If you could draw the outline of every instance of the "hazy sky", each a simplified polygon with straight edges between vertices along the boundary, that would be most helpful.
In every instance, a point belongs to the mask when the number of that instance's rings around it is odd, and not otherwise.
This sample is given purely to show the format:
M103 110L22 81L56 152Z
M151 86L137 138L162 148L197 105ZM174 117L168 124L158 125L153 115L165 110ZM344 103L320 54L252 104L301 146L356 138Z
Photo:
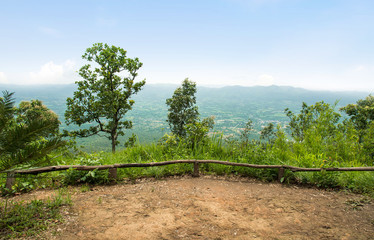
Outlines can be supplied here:
M77 71L85 62L80 58L86 48L97 42L106 43L124 48L128 53L128 57L138 57L144 65L140 72L139 79L146 78L148 83L180 83L184 78L188 77L199 85L211 86L234 85L252 86L257 85L286 85L313 89L374 91L374 1L351 0L150 0L96 1L92 0L80 1L34 1L0 0L0 83L29 84L49 83L53 84L72 83L79 79Z

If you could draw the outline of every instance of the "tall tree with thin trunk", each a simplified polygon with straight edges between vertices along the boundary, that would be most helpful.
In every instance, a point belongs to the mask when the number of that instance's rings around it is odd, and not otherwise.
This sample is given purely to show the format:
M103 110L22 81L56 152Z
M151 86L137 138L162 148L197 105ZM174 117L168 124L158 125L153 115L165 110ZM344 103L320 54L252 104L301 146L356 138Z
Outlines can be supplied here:
M74 98L67 98L67 109L65 113L66 124L76 124L80 126L88 123L89 127L71 132L71 134L80 137L88 137L103 132L111 142L112 152L114 153L119 142L118 137L124 135L124 129L128 129L132 128L132 122L123 120L126 113L131 110L134 103L130 98L133 94L137 94L145 84L145 80L138 82L134 82L139 70L142 65L138 58L127 58L125 49L100 43L95 43L92 48L88 48L82 58L95 63L96 67L92 67L90 64L84 65L79 71L79 75L84 79L76 82L78 86L78 90L74 92Z
M167 121L173 134L174 134L180 137L186 137L186 131L185 126L190 123L196 121L199 115L198 108L196 105L196 99L195 95L197 90L196 83L191 81L186 78L183 82L181 87L178 87L174 92L173 96L166 100L166 104L169 108L168 109L168 117Z

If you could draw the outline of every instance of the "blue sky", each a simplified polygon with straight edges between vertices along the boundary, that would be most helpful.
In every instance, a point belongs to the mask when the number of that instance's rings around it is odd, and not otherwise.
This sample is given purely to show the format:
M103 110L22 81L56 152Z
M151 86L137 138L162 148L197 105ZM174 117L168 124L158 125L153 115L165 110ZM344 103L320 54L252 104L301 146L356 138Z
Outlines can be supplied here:
M12 1L0 0L0 83L25 84L55 84L72 83L80 79L76 72L85 62L80 58L86 48L91 47L93 43L102 42L121 47L128 51L128 57L138 57L144 65L139 74L139 79L147 78L147 83L180 83L184 78L188 77L199 85L208 86L241 85L245 86L264 85L282 85L300 87L311 89L374 91L374 1L316 0L169 0L78 1Z

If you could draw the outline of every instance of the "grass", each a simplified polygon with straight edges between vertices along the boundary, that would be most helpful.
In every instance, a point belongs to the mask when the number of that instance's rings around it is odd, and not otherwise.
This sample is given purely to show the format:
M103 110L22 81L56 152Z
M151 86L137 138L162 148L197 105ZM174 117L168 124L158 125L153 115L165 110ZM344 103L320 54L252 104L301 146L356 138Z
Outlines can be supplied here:
M181 159L211 159L242 163L270 165L287 165L312 168L329 167L354 167L371 166L360 151L356 147L349 150L346 144L324 144L316 145L315 141L312 150L307 143L293 143L285 140L281 135L270 144L255 142L244 144L238 141L233 141L225 144L220 135L212 137L203 144L198 144L192 149L182 142L173 145L157 144L140 145L140 144L118 151L114 154L107 152L101 152L89 154L83 152L73 155L61 155L56 161L62 165L102 165L120 163L138 163L157 162ZM346 189L358 193L366 193L374 196L374 172L297 172L285 171L284 183L299 183L317 186L323 188L331 188ZM81 171L71 169L61 172L54 172L43 174L44 178L37 181L32 182L33 176L23 179L17 179L17 186L23 186L26 180L34 186L58 187L62 185L87 184L106 184L110 182L107 170ZM174 175L180 175L193 174L193 164L178 164L159 167L137 168L126 168L118 169L118 179L134 179L144 177L152 177L159 178ZM229 175L233 174L248 177L252 177L267 181L277 181L278 170L274 169L259 169L211 164L201 164L200 171L204 174ZM82 191L87 191L89 187L82 185Z
M71 204L70 196L64 189L60 189L56 195L46 200L32 200L28 202L18 202L6 199L0 203L0 239L8 239L26 237L31 237L36 238L43 231L47 229L53 225L61 222L60 208Z
M121 163L138 163L157 162L181 159L211 159L243 163L271 165L289 165L303 167L354 167L369 166L359 160L361 156L358 152L356 158L346 158L337 154L332 155L322 149L317 152L308 151L305 146L298 144L292 144L285 141L276 141L272 144L262 144L256 143L244 145L239 142L234 142L230 144L222 144L222 139L213 136L208 143L199 145L194 150L181 143L171 146L153 144L147 145L138 145L119 151L115 154L104 152L89 154L84 153L74 159L65 160L66 164L99 165ZM368 193L374 195L374 172L297 172L285 171L285 183L300 183L313 185L323 188L335 188L346 189L358 193ZM159 178L174 175L193 174L193 164L179 164L159 167L137 168L126 168L118 169L118 179L134 179L142 177L152 177ZM258 169L210 164L201 164L200 171L204 174L229 175L233 174L248 177L252 177L267 181L276 181L278 171L275 169ZM67 184L87 183L92 184L104 184L109 182L107 171L93 171L89 172L70 170L62 174L63 181Z

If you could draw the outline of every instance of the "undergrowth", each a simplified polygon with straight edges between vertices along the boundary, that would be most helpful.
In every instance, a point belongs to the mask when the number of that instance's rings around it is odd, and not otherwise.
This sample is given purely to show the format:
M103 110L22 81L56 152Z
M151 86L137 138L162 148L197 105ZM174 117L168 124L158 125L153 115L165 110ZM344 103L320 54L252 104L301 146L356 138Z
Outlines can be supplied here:
M368 164L358 161L360 154L354 159L343 160L342 156L333 156L323 151L316 153L303 151L302 146L284 141L277 140L272 143L266 143L252 142L245 144L238 141L222 144L222 138L215 136L210 141L200 145L198 144L192 149L182 142L177 143L171 146L160 144L141 145L137 144L131 147L121 150L114 154L106 152L101 152L89 154L82 153L74 158L70 158L59 160L66 165L107 165L119 163L143 163L167 161L181 159L194 159L205 160L210 159L242 163L270 165L287 165L310 168L331 167L357 167L368 166ZM299 183L317 186L323 188L333 188L346 189L358 193L365 193L374 194L374 172L297 172L285 171L284 183ZM180 175L193 174L193 164L177 164L165 166L142 168L118 168L118 179L134 179L144 177L152 177L159 178L174 175ZM277 180L278 169L259 169L213 164L200 164L200 171L204 174L229 175L237 175L247 177L252 177L266 181L273 181ZM59 183L64 185L79 184L106 184L110 182L107 170L81 171L70 169L64 172L49 173L49 176L58 179Z
M301 147L285 142L283 146L278 143L266 144L251 143L243 145L239 142L232 142L228 144L222 144L220 138L212 138L207 144L199 145L192 149L180 142L173 146L167 146L158 144L142 145L135 144L134 146L121 150L114 154L106 152L89 153L81 153L74 158L62 158L58 161L63 165L107 165L119 163L143 163L167 161L181 159L194 159L205 160L210 159L242 163L270 165L287 165L310 168L331 167L360 167L369 165L357 160L360 156L355 159L346 161L336 159L325 153L309 153L305 151L300 151ZM374 194L374 172L297 172L285 171L284 183L299 183L317 186L323 188L333 188L346 189L358 193ZM87 184L109 184L108 170L81 171L70 169L66 171L47 173L36 177L32 176L17 179L16 184L11 192L28 191L35 188L46 187L59 187L64 185ZM134 179L142 177L152 177L159 178L174 175L180 175L193 174L193 164L177 164L165 166L142 168L118 168L118 179ZM213 164L201 164L200 171L204 174L229 175L238 175L246 177L252 177L266 181L277 181L277 169L259 169Z
M52 197L45 200L32 200L28 202L21 201L19 202L7 199L0 201L0 239L22 238L29 237L35 238L52 225L60 223L62 220L60 213L60 208L71 204L70 195L62 188Z

